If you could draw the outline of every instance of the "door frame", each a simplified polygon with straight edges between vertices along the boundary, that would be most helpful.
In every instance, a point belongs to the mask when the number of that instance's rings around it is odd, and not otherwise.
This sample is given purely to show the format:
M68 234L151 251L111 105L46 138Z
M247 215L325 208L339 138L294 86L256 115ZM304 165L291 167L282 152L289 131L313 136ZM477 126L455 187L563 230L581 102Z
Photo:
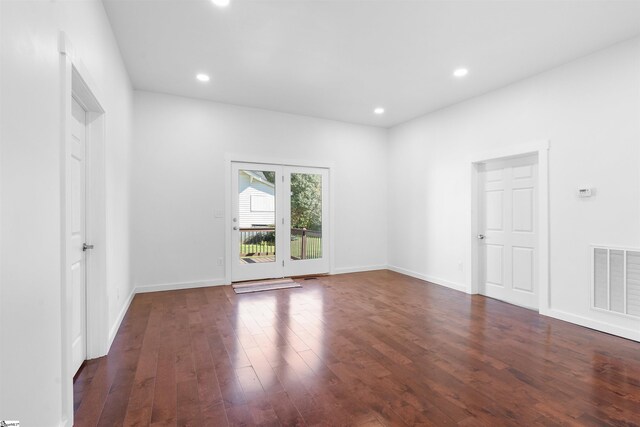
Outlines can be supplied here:
M86 254L86 358L90 359L106 355L109 347L108 298L106 278L106 208L105 127L106 115L100 100L104 99L101 95L66 34L60 31L58 47L60 56L61 96L60 172L61 188L60 200L61 241L61 378L62 414L63 424L73 425L73 372L71 356L71 323L70 316L71 296L69 282L71 274L68 262L71 250L69 229L71 229L71 165L67 158L71 152L71 116L72 97L86 110L85 174L86 192L85 204L86 208L85 237L86 241L95 245L95 249Z
M479 231L479 217L480 213L478 209L479 197L479 168L480 164L496 160L506 160L511 158L535 155L538 161L538 175L537 184L538 198L537 202L538 218L538 284L539 312L546 315L550 309L549 290L549 186L548 172L549 140L540 140L531 143L506 147L502 149L480 153L473 156L470 162L471 182L471 198L470 202L471 222L471 231L469 243L469 250L467 256L467 265L471 266L468 273L468 281L469 285L467 292L471 294L478 294L480 286L480 259L479 242L477 238Z
M223 218L224 227L225 255L224 263L225 271L225 284L232 284L232 255L231 242L232 236L230 222L233 216L232 207L232 196L231 192L232 182L232 163L237 162L242 163L265 164L284 166L301 167L310 167L323 168L329 170L329 243L329 274L333 274L334 270L334 238L335 228L334 215L335 197L333 189L333 184L336 168L335 162L329 161L323 161L292 159L272 158L264 156L257 156L254 154L230 153L225 153L224 181L225 189L225 214Z

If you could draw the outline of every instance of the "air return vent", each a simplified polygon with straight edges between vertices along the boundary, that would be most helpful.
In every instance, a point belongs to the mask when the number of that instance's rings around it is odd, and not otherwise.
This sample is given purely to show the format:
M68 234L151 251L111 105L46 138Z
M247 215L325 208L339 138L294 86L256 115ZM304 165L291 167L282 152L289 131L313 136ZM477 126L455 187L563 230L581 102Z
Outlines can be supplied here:
M640 250L625 249L602 247L593 247L592 259L593 263L593 275L592 302L593 308L634 316L640 317Z

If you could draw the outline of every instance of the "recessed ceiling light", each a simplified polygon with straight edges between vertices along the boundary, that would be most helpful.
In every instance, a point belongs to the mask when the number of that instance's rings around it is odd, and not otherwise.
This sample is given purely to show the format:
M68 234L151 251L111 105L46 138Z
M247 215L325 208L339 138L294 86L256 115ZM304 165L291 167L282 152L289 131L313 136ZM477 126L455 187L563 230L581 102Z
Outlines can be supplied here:
M225 7L229 5L230 4L230 0L212 0L213 4L214 4L219 7Z
M469 71L465 68L459 68L455 70L454 69L453 75L456 77L463 77L467 75Z
M374 109L374 113L379 115L384 113L385 111L385 109L381 107L378 107Z
M199 74L197 74L196 79L202 82L206 82L210 81L210 79L209 75L201 73Z

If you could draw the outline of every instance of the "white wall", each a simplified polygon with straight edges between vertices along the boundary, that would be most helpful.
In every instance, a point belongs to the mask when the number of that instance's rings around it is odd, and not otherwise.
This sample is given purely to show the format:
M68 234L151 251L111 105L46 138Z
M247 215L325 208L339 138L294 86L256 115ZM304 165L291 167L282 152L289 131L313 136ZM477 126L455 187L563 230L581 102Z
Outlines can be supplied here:
M134 97L134 152L132 229L133 247L133 276L136 287L198 282L221 283L225 276L224 267L216 265L216 260L225 255L225 220L214 216L214 210L225 210L225 153L245 154L251 158L314 161L335 165L332 187L335 201L335 267L338 272L354 268L380 267L386 265L386 193L387 171L386 130L325 120L152 93L136 91Z
M475 154L543 139L550 140L550 293L551 315L632 337L640 338L640 321L592 311L589 307L590 267L589 244L602 244L640 248L640 39L634 39L497 91L411 121L390 130L389 192L389 264L395 268L451 286L468 289L471 227L470 212L470 163ZM597 195L590 199L577 199L577 189L585 186L596 187ZM458 266L462 260L465 264L462 272Z
M107 274L110 320L115 321L131 288L129 265L129 185L132 90L101 1L3 1L1 28L1 143L2 155L0 169L2 238L1 242L0 341L2 349L0 369L0 417L20 420L24 426L58 426L63 416L61 381L61 219L60 215L61 179L60 161L61 137L61 81L58 33L65 30L99 91L104 97L101 101L106 111L107 225Z

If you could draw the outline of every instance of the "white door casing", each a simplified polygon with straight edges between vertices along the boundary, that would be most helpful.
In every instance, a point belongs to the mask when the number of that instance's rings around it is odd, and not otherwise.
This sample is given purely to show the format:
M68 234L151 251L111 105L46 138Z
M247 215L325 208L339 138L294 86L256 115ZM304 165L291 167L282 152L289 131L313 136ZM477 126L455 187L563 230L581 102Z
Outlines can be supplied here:
M537 156L528 156L487 162L479 166L479 208L479 255L480 293L485 295L524 307L537 309L539 304L538 293L538 265L537 235L538 231L537 204Z
M70 231L71 239L70 257L68 261L70 265L71 319L72 373L76 372L86 358L86 259L83 247L86 235L86 113L82 106L73 98L72 104L71 139L71 153L70 157L71 179L71 227Z

